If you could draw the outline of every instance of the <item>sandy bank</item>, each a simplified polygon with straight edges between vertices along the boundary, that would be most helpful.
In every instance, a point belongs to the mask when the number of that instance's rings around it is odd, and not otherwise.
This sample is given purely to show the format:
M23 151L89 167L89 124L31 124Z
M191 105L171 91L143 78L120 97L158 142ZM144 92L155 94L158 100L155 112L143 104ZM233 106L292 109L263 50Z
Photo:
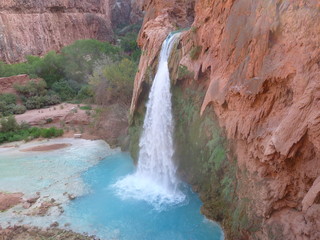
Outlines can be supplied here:
M23 152L38 151L49 151L56 150L68 147L72 145L73 144L61 143L57 143L59 144L54 144L38 146L33 147L25 149L19 150Z

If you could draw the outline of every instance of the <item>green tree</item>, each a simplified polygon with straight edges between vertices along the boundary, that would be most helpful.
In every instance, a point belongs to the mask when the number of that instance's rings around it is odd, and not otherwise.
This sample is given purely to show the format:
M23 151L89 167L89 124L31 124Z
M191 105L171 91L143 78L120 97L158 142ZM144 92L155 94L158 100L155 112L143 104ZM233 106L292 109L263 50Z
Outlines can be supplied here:
M119 47L112 45L107 42L101 42L97 40L90 39L88 40L78 40L73 44L62 49L62 53L64 69L64 72L67 78L81 83L86 83L89 75L93 74L94 63L99 59L106 56L110 56L114 60L119 60L121 51Z
M1 129L0 127L0 132L8 132L13 131L13 132L19 129L19 126L14 117L15 116L8 116L10 117L1 118L0 121Z

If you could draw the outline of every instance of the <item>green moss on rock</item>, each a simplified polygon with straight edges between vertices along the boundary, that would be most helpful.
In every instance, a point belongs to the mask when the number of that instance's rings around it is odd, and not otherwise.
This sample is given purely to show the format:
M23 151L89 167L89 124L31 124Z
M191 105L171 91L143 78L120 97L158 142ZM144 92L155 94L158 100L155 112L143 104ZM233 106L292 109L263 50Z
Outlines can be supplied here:
M190 86L184 89L180 86L173 86L173 110L176 122L175 131L175 135L176 153L175 158L180 176L184 180L190 183L195 191L199 194L204 204L201 210L201 212L211 219L221 222L225 230L229 239L243 239L245 232L251 231L256 231L260 221L254 222L252 217L248 217L247 212L250 202L248 199L239 199L236 194L238 187L236 175L239 171L236 160L228 150L229 146L217 121L213 109L209 108L200 117L200 109L205 92L203 88L199 86Z

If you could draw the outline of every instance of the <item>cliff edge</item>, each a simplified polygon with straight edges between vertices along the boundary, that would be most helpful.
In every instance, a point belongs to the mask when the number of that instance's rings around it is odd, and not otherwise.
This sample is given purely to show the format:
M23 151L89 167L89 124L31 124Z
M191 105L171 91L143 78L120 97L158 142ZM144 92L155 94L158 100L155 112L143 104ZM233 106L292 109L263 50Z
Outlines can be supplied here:
M139 71L136 77L131 108L131 115L135 112L141 101L144 86L150 79L150 66L155 65L159 49L168 32L192 22L191 28L183 33L178 47L180 52L179 64L193 74L184 85L204 85L206 90L200 114L209 106L214 112L232 148L237 161L237 186L236 194L239 202L247 201L246 213L250 219L256 218L260 224L258 229L238 229L237 239L320 239L320 195L319 184L320 168L320 76L320 5L318 1L262 0L224 0L212 1L202 0L196 1L194 8L194 18L189 18L193 5L192 1L170 1L157 0L145 2L146 15L139 39L144 54L141 59Z
M121 0L117 1L113 0L87 0L83 1L67 0L52 0L48 1L32 0L2 0L0 3L0 60L8 63L12 63L24 61L26 55L42 55L51 50L59 50L63 47L72 43L76 40L83 39L97 39L103 41L113 41L114 37L114 29L126 25L140 22L143 15L139 5L137 1Z

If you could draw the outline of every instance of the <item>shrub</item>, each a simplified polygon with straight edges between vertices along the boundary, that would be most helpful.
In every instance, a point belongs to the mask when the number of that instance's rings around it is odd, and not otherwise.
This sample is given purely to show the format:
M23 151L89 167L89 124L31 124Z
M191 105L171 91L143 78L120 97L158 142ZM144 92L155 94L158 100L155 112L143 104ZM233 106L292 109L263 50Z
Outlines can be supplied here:
M50 51L48 54L43 57L43 59L35 64L36 63L33 63L34 73L41 78L43 78L49 87L51 87L54 83L58 81L64 77L64 73L63 56L62 56L54 51Z
M54 127L47 129L43 128L31 127L26 123L25 122L21 123L21 125L18 124L13 116L12 116L5 118L1 118L0 121L1 128L0 129L0 143L16 141L25 140L25 141L40 137L48 138L61 136L65 132L61 129L58 129Z
M58 95L56 95L52 94L54 95L39 96L35 96L28 98L25 99L25 105L27 109L38 109L43 107L52 105L59 104L61 101Z
M1 118L0 121L1 129L0 127L0 132L10 132L10 131L14 132L19 129L19 126L14 117L15 116L8 116L10 117Z
M31 81L24 85L17 85L19 84L14 85L15 90L19 93L18 94L26 98L32 97L35 96L42 96L46 94L47 92L46 87L47 89L47 85L46 82L42 80L37 82L32 80L33 81Z
M64 80L59 80L61 81L55 82L52 86L52 90L57 93L62 101L70 100L74 98L76 94L75 90L70 86L69 82L68 82Z
M79 100L84 100L90 98L92 98L94 95L92 88L90 85L84 85L80 90L78 93L76 98Z
M137 34L135 33L129 32L131 33L127 33L125 36L120 38L120 45L123 50L128 53L130 53L138 49L138 46L136 41L137 37Z
M43 106L48 106L55 105L61 103L61 101L60 97L56 94L51 94L49 95L43 96Z
M14 94L4 93L2 94L0 94L0 102L4 102L6 104L15 104L17 99L16 100L16 96Z
M130 60L125 58L121 61L117 63L112 64L108 66L104 69L104 75L107 80L109 83L108 89L109 93L110 96L115 99L119 99L128 104L130 103L131 98L132 94L133 84L134 79L137 69L137 64Z
M14 114L14 109L16 101L16 96L12 94L0 94L0 117L3 116L7 116L13 114Z
M93 71L93 66L96 61L104 56L110 56L113 61L119 60L120 54L120 48L114 46L107 42L101 42L97 40L90 39L88 40L78 40L73 44L62 49L63 63L65 76L69 79L82 83L87 82L87 76L91 75Z
M19 105L14 105L12 109L14 114L21 114L25 113L27 109L26 108L24 105L21 105L17 104Z

